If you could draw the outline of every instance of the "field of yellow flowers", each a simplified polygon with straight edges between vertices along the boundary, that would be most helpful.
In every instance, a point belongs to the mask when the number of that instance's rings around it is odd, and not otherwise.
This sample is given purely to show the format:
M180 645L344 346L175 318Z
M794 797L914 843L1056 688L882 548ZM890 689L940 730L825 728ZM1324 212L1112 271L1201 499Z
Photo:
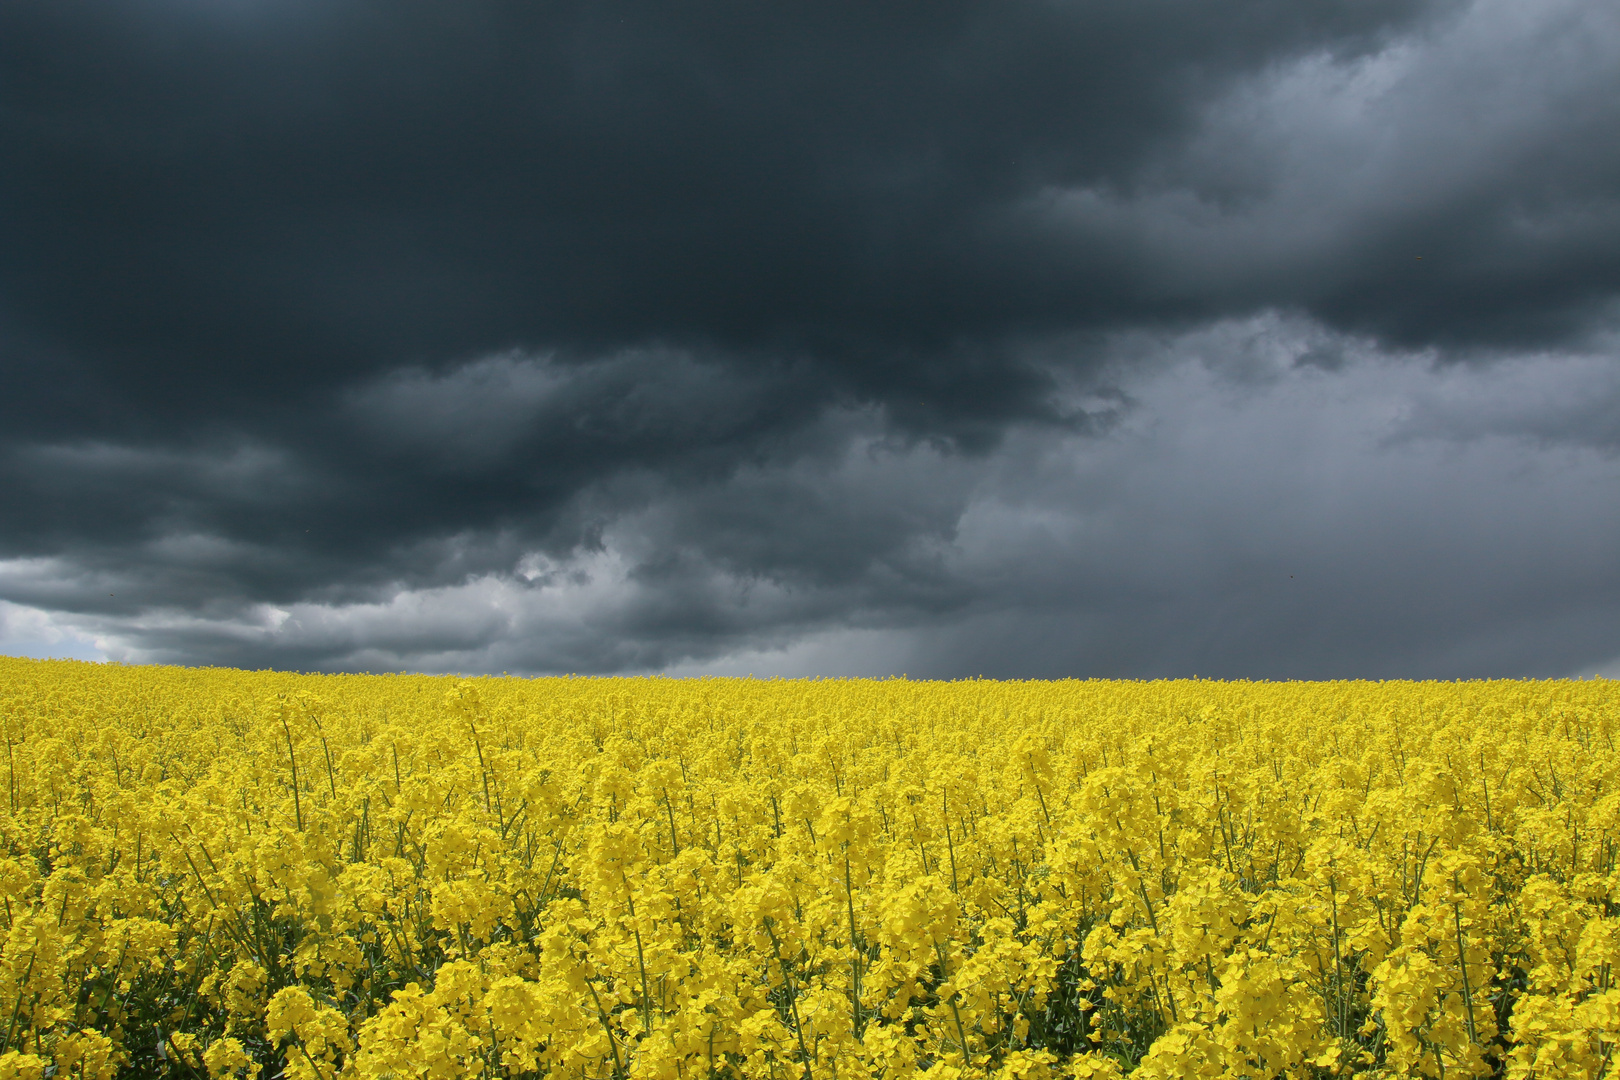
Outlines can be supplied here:
M712 1078L847 1080L854 1077L1603 1077L1620 1039L1620 760L1614 682L1325 683L791 681L294 675L0 659L0 716L7 748L0 882L5 928L0 964L0 1078L152 1076Z

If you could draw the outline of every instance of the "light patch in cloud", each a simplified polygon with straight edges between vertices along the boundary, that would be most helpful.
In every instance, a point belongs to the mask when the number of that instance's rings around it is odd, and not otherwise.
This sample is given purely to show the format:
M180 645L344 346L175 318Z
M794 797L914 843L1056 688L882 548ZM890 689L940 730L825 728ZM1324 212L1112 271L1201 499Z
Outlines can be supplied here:
M0 655L45 658L104 661L108 659L98 639L80 634L65 624L61 615L46 610L0 600Z
M1415 365L1396 359L1357 362L1335 373L1285 363L1286 348L1272 362L1270 380L1227 378L1219 368L1186 359L1127 389L1137 407L1128 420L1101 440L1014 438L983 479L958 528L952 576L985 586L953 643L950 632L929 631L915 653L959 670L977 656L994 655L997 670L1019 656L1037 673L1209 674L1285 676L1559 674L1613 652L1620 639L1611 615L1620 601L1620 459L1572 432L1569 440L1530 443L1515 434L1456 442L1414 405L1462 385L1506 411L1530 377L1551 401L1578 402L1594 371L1588 357L1526 358L1534 373Z
M1506 0L1479 0L1420 36L1402 36L1373 53L1340 55L1323 50L1278 64L1209 104L1196 137L1172 146L1131 185L1048 187L1010 212L1032 234L1046 233L1085 252L1119 252L1145 288L1162 298L1298 294L1302 302L1344 287L1387 247L1404 243L1441 275L1457 274L1460 263L1487 277L1506 268L1479 263L1476 251L1423 250L1460 212L1473 218L1475 234L1506 246L1487 257L1586 249L1594 255L1620 231L1620 204L1611 182L1620 157L1611 137L1620 117L1620 8L1576 0L1529 4ZM1560 178L1558 190L1544 189L1541 176Z
M466 465L479 465L498 458L529 433L536 418L567 384L566 373L557 370L545 359L507 353L482 358L448 371L434 372L421 368L399 369L349 392L346 404L356 419L386 446L452 453Z
M1424 386L1414 390L1390 437L1396 440L1430 438L1463 442L1491 438L1522 439L1540 446L1581 446L1607 453L1620 452L1620 340L1609 339L1607 352L1509 358L1477 370L1454 367L1434 371Z
M646 590L635 584L635 568L611 548L560 561L536 554L525 557L520 574L484 575L454 586L398 590L385 600L356 603L301 602L279 607L257 603L213 614L156 607L132 618L82 617L56 620L82 628L101 628L97 640L109 659L131 663L182 662L202 650L221 658L270 657L280 666L377 670L471 671L649 671L683 648L660 625L686 617L686 604L726 609L731 622L747 622L750 613L768 628L780 622L782 596L768 584L730 580L723 574L673 590Z
M890 629L835 629L815 630L779 647L746 647L712 659L680 662L665 667L661 673L676 677L724 676L733 677L808 678L828 677L849 678L881 678L906 675L905 664L914 658L910 636Z

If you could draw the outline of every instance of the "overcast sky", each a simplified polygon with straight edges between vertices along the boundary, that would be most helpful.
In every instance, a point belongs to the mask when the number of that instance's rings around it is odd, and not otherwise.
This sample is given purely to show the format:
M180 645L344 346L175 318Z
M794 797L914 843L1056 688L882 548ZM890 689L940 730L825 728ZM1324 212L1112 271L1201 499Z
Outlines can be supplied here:
M0 653L299 669L1282 678L1620 675L1620 7L1611 0L1096 0L959 4L282 0L9 0L0 6Z

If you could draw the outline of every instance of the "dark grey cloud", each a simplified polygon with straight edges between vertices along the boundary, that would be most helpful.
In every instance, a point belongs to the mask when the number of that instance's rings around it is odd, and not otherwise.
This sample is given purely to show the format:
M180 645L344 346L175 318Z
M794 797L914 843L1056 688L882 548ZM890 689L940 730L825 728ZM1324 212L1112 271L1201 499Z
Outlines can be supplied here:
M1064 3L916 7L576 4L22 2L0 7L0 468L0 534L0 645L252 665L617 670L721 665L972 673L1435 674L1573 670L1615 656L1612 529L1616 328L1620 318L1620 15L1600 0ZM1488 508L1549 495L1556 534L1502 525ZM1306 567L1287 590L1274 568ZM1176 433L1207 422L1201 447Z

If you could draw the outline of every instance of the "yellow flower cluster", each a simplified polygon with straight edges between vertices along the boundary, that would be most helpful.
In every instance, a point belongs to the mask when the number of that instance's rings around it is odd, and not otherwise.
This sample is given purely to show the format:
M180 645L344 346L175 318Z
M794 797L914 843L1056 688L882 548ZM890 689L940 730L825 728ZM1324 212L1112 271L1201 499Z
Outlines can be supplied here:
M308 1080L519 1076L795 1080L926 1077L1603 1077L1620 1041L1620 709L1611 682L1339 683L636 680L318 676L0 660L7 789L0 801L0 1079L132 1074Z

